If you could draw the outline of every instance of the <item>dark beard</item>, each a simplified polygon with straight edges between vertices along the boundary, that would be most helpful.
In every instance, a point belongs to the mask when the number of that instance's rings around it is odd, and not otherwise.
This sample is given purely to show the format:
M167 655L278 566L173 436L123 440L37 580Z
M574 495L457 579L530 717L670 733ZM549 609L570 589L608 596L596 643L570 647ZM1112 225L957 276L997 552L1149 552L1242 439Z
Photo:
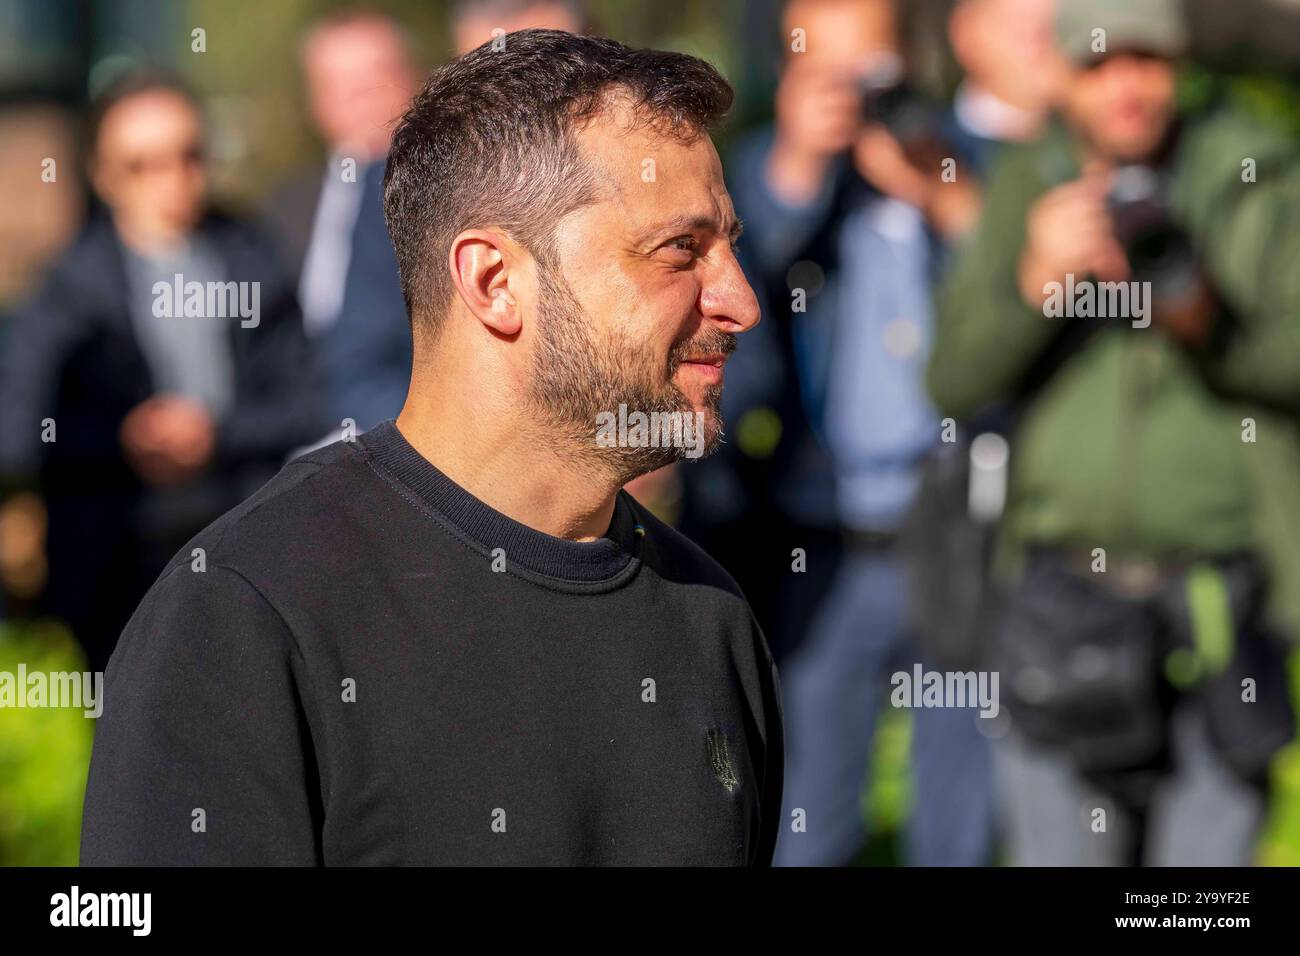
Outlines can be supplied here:
M681 362L693 356L711 353L730 354L736 347L736 337L711 327L692 338L676 343L669 353L667 368L657 368L646 352L617 331L601 342L593 338L591 321L561 275L539 264L540 293L538 339L530 380L529 402L549 433L563 437L564 444L602 473L612 475L620 484L688 457L686 447L601 447L596 440L598 415L618 412L621 403L631 412L685 414L695 420L695 410L672 378ZM722 441L721 385L713 385L704 396L702 458L712 453Z

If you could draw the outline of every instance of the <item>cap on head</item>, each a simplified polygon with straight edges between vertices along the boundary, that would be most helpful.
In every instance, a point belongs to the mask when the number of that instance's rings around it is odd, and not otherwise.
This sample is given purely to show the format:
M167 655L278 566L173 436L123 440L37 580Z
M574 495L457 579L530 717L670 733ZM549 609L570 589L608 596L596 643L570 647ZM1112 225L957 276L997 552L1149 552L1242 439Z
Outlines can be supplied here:
M1056 32L1062 50L1068 59L1082 67L1118 52L1139 52L1176 60L1187 52L1189 44L1188 30L1181 0L1064 0L1060 3L1056 23Z

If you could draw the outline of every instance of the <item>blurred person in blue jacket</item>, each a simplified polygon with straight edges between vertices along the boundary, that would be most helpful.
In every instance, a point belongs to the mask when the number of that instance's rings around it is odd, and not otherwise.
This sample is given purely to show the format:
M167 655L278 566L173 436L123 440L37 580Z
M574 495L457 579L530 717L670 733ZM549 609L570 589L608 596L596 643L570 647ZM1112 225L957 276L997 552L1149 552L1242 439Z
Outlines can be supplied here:
M252 226L214 211L208 204L203 121L199 104L183 84L165 75L141 72L121 77L99 97L93 109L91 181L101 205L36 294L11 320L0 359L0 478L6 498L27 512L36 493L48 512L46 608L67 623L83 646L92 670L103 670L119 633L168 557L201 528L256 489L278 470L287 451L320 433L312 360L293 290L270 241Z
M897 6L888 0L794 0L784 9L782 35L787 47L777 94L775 125L744 139L728 169L737 208L747 227L742 243L752 284L766 291L769 318L733 356L724 410L734 440L723 456L684 471L688 484L686 531L701 536L744 585L780 657L788 737L785 819L775 861L781 865L833 865L851 862L868 838L861 805L877 718L891 691L891 675L921 663L908 619L906 570L898 550L898 530L916 495L920 464L939 438L940 421L925 392L924 376L932 329L932 292L946 242L967 230L978 214L977 164L945 134L954 124L909 90L900 55ZM906 833L904 860L915 865L978 865L992 862L994 839L991 769L977 708L914 710L911 759L915 798ZM988 20L1001 2L965 0L949 26L960 57L976 66L985 59ZM1045 97L1025 97L1025 127L1045 113ZM951 155L959 161L955 182L941 178L941 161ZM992 138L1013 132L991 124L971 133ZM973 69L967 89L987 90Z

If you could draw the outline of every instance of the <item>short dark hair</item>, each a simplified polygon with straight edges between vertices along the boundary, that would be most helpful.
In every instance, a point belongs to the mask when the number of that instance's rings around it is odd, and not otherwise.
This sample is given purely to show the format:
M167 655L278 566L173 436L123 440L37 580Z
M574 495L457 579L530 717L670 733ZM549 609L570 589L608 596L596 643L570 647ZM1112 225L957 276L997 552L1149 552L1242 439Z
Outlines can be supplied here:
M421 320L435 332L451 301L452 286L445 259L455 236L467 228L498 226L547 265L552 263L554 225L562 216L597 199L599 179L581 154L572 132L607 107L610 93L624 95L638 120L688 142L713 126L731 106L734 91L710 64L686 54L630 48L614 40L532 28L505 35L499 43L489 42L436 70L415 98L395 131L384 179L385 216L396 253L403 296L413 324Z
M147 93L164 92L170 93L184 100L199 116L203 117L203 105L197 93L180 75L161 67L143 66L130 69L117 75L98 91L91 101L86 127L86 143L92 155L98 150L100 133L105 119L110 111L122 102Z

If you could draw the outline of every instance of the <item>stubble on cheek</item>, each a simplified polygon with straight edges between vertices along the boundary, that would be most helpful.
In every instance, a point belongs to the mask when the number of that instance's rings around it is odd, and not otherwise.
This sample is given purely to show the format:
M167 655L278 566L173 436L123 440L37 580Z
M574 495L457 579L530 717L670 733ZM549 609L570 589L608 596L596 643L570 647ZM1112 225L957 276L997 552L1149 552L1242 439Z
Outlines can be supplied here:
M589 459L593 468L617 473L624 481L684 458L710 454L722 440L722 421L720 411L721 385L707 385L690 398L676 380L682 360L707 353L731 354L735 347L735 336L713 329L682 336L667 346L659 337L639 338L632 334L637 325L632 315L620 315L603 327L597 327L567 286L544 275L539 347L535 357L529 398L539 420L553 439L558 437L578 457ZM689 449L674 447L601 447L596 443L600 415L618 415L622 405L626 413L671 413L689 417L696 436Z

